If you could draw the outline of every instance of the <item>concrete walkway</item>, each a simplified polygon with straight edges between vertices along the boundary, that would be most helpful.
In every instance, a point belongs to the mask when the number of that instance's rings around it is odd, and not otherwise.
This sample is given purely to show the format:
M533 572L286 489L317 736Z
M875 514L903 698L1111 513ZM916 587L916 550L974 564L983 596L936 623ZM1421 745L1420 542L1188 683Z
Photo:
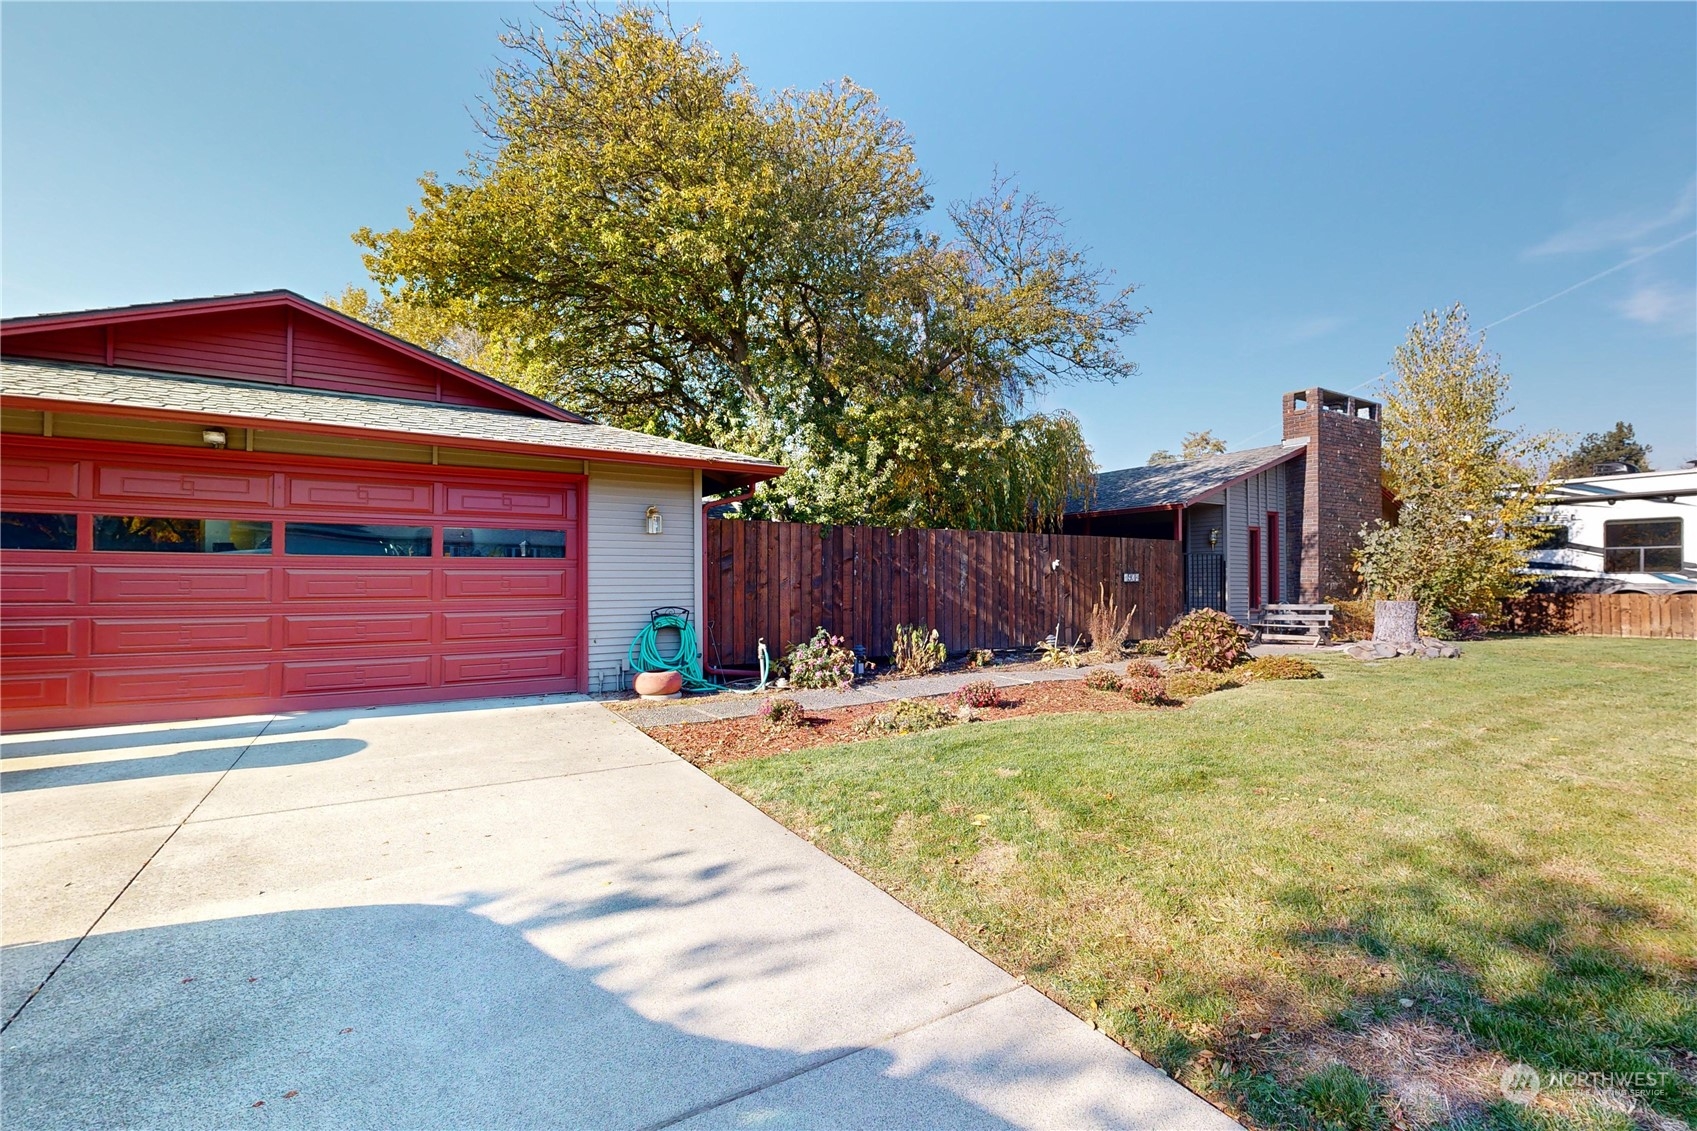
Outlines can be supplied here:
M68 1126L577 1127L1234 1127L1223 1115L591 702L503 700L444 708L372 710L13 737L0 744L0 819L5 829L3 1115L7 1129Z

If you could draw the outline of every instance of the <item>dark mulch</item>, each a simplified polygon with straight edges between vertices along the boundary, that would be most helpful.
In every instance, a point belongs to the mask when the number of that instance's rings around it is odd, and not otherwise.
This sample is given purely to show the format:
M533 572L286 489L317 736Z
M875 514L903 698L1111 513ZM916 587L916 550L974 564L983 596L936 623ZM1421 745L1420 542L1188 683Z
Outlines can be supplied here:
M793 750L858 741L870 736L857 734L852 727L859 720L887 709L889 704L870 704L837 708L808 710L802 724L790 729L773 729L760 716L644 728L646 733L688 761L700 765L764 757ZM1162 709L1140 706L1115 693L1090 690L1077 681L1040 683L1003 689L1000 706L978 709L979 720L987 721L1032 715L1077 712L1109 712ZM936 700L950 706L949 698Z

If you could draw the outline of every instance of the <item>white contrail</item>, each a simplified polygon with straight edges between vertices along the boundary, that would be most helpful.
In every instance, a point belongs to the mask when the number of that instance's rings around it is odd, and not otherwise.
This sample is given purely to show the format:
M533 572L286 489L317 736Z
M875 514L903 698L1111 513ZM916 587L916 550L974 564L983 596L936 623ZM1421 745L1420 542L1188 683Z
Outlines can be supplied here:
M1487 330L1533 310L1614 273L1644 260L1697 236L1697 230L1684 234L1666 243L1641 253L1572 285L1549 296L1486 325L1483 329Z

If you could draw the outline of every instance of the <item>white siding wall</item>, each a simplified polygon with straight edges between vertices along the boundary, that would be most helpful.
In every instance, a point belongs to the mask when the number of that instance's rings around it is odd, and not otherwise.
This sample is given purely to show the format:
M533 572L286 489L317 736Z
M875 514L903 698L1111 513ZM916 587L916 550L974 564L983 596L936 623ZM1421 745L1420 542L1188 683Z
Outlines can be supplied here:
M1279 591L1281 601L1290 599L1289 578L1282 561L1271 561L1267 514L1270 510L1282 516L1284 512L1284 469L1282 465L1226 489L1226 523L1225 538L1227 581L1227 611L1239 621L1247 621L1250 605L1248 582L1248 530L1252 525L1261 528L1262 586L1261 601L1266 601L1269 569L1281 569ZM1277 558L1284 558L1283 531L1281 527Z
M588 573L589 691L613 690L632 641L653 608L670 605L689 608L699 622L700 546L699 472L603 463L589 464L587 552ZM663 533L655 537L645 533L644 514L648 505L658 506L663 517Z

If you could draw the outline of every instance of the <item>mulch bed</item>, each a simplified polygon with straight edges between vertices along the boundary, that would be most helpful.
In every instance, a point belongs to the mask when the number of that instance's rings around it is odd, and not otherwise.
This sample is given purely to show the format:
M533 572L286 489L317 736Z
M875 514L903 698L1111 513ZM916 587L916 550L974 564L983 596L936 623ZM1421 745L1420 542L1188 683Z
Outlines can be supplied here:
M695 765L719 764L812 747L852 742L885 735L861 735L852 728L857 721L890 708L887 703L808 710L803 722L793 729L775 730L758 716L644 728L644 732ZM1056 681L1002 689L1000 706L978 709L979 720L987 721L1032 715L1077 712L1110 712L1166 709L1138 705L1115 693L1094 691L1075 681Z

